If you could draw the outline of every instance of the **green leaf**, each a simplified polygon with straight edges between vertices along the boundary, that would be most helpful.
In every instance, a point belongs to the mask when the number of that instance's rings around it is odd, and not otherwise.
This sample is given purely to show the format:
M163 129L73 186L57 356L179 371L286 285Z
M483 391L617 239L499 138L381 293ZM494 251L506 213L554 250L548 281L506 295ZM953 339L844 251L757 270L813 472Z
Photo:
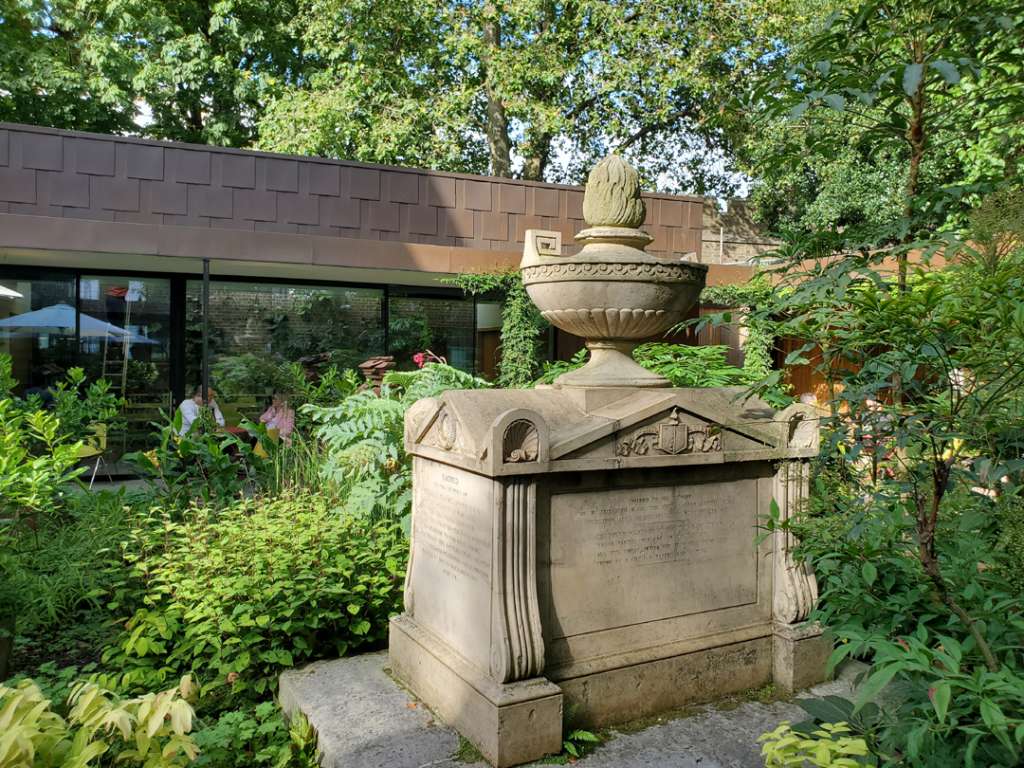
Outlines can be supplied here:
M823 100L828 106L837 111L841 112L845 110L846 99L840 94L826 94L823 98Z
M960 82L961 76L958 68L953 63L942 60L938 60L930 62L929 66L940 74L947 84L954 85Z
M940 681L934 688L932 696L932 703L939 721L941 723L945 722L949 704L951 697L951 687L948 681Z
M869 586L874 584L877 577L877 569L874 564L869 561L863 563L861 569L862 578Z
M909 96L913 96L916 92L922 80L924 65L919 63L913 63L906 66L903 71L902 86L905 93Z
M988 727L994 730L1001 729L1006 727L1006 719L1005 715L999 706L993 700L986 698L982 698L980 705L980 709L983 720Z
M862 707L877 696L880 691L884 688L901 669L902 665L898 663L893 663L885 666L870 675L866 682L858 688L855 703L855 712L859 711Z

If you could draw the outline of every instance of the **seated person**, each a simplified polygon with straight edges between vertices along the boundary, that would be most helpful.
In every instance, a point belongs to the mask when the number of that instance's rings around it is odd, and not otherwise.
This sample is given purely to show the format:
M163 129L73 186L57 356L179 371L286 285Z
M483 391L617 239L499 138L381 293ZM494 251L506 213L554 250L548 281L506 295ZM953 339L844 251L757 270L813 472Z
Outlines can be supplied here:
M179 406L182 419L179 435L183 436L188 433L194 423L199 416L202 408L209 407L217 424L221 427L225 427L225 420L215 400L216 393L211 387L208 391L208 404L204 407L202 395L202 388L200 384L196 389L192 397L183 401Z
M290 436L294 428L294 410L289 407L286 397L283 393L275 392L273 396L272 404L260 417L260 422L266 425L268 429L276 429L281 440L288 444L290 443Z

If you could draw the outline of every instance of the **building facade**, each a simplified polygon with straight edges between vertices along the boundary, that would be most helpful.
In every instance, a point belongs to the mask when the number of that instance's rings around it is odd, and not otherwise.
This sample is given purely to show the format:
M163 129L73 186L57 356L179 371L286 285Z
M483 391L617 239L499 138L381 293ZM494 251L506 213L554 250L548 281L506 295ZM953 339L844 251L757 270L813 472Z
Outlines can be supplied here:
M0 352L10 353L21 391L43 391L72 364L112 379L125 396L149 407L174 407L200 380L204 323L213 378L255 387L257 399L272 387L264 367L283 361L327 359L347 368L372 355L393 354L400 366L411 366L413 353L427 349L466 370L488 371L501 312L494 304L465 297L444 280L457 273L515 268L527 228L558 230L568 245L583 227L582 188L74 132L0 123L0 287ZM700 198L648 194L646 230L655 238L649 249L668 258L701 258L704 203ZM713 265L710 282L740 282L750 273L746 266ZM204 269L207 273L208 311L203 317Z

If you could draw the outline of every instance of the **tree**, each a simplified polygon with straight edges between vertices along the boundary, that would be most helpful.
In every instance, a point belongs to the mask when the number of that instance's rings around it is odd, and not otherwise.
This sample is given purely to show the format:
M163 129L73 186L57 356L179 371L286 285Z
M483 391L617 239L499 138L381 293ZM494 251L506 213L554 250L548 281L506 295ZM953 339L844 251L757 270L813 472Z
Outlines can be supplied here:
M1021 79L1019 44L1024 14L1014 0L871 0L831 15L824 25L786 54L782 72L766 79L752 96L764 115L769 147L748 153L748 166L763 175L766 187L781 181L779 193L761 192L761 202L776 205L777 223L786 219L782 196L795 192L800 204L789 207L789 221L806 229L823 224L846 228L848 241L874 245L908 243L925 231L964 223L964 215L983 195L1015 176L1024 148L1024 83ZM906 261L899 253L901 285L906 279Z
M80 8L67 3L38 0L0 0L0 120L101 132L116 133L131 130L135 113L132 97L130 60L106 32L97 28L98 16L85 4Z
M258 121L265 103L281 85L302 74L300 45L287 26L295 9L290 3L265 0L118 0L4 0L0 16L0 118L19 122L112 133L137 132L156 138L232 146L249 146L255 141Z
M727 152L742 117L718 107L753 72L758 71L798 4L784 0L768 3L700 3L689 0L569 0L472 1L302 0L292 28L301 34L310 75L286 88L269 106L261 127L261 146L266 148L558 181L577 181L595 160L614 148L628 155L646 177L669 189L685 188L697 192L725 191L729 185Z
M145 105L142 132L155 138L239 147L250 146L257 139L258 121L266 101L291 79L302 76L301 48L287 25L296 8L290 0L217 0L119 0L113 3L93 3L106 9L103 26L133 61L132 85L137 99Z

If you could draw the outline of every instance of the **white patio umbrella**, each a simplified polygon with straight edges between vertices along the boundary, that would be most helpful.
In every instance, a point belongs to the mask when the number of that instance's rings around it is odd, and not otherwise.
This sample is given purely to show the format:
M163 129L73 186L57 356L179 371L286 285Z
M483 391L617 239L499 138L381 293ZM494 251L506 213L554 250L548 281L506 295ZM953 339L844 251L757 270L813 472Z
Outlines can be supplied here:
M13 316L0 320L0 333L6 337L28 335L29 329L76 329L75 308L62 302L44 308ZM111 340L136 344L158 344L158 342L81 312L78 323L79 333L82 338L102 337Z
M8 298L10 299L21 298L24 296L18 292L0 285L0 298Z

